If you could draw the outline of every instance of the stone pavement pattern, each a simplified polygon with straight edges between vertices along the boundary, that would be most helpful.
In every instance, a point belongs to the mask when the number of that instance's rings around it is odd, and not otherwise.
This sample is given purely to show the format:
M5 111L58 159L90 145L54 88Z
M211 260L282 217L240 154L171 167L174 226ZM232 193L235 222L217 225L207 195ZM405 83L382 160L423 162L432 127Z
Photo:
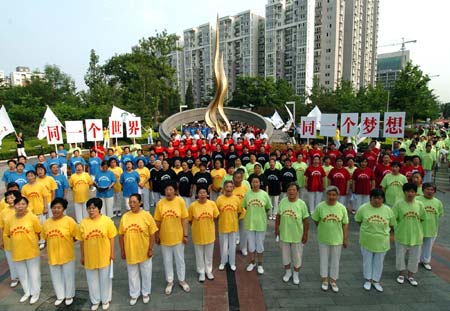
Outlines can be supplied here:
M187 281L191 286L192 292L186 295L177 285L171 297L164 294L165 281L160 248L155 246L151 302L145 306L141 300L133 307L129 306L127 274L125 262L120 258L118 247L114 267L113 296L110 310L240 310L345 310L423 310L430 311L437 310L450 311L450 186L445 167L439 171L436 181L439 189L437 196L444 202L445 215L440 223L440 233L433 251L433 273L420 268L416 277L420 284L416 289L408 284L399 285L395 281L395 249L391 248L386 257L382 283L386 292L381 294L373 290L367 293L362 287L363 283L360 252L358 242L358 225L351 220L349 231L349 248L342 251L339 280L340 292L337 294L320 291L319 261L316 228L311 222L309 240L304 249L303 267L300 273L300 286L282 282L283 269L281 262L281 255L273 234L273 221L269 221L269 226L266 236L264 266L266 273L262 276L244 271L247 262L245 257L237 255L238 270L235 275L217 270L218 260L218 244L216 244L214 268L215 280L201 284L197 282L193 244L186 246L185 256ZM23 292L20 286L11 290L9 286L9 273L3 251L0 254L0 310L58 310L53 304L55 299L48 268L45 249L41 257L42 289L40 301L33 306L17 303ZM89 310L90 305L85 274L77 256L76 286L78 291L72 308L60 307L65 310ZM69 215L75 214L71 205L68 210ZM4 164L0 168L0 175L4 170ZM115 217L116 226L120 221ZM237 291L237 297L232 293Z

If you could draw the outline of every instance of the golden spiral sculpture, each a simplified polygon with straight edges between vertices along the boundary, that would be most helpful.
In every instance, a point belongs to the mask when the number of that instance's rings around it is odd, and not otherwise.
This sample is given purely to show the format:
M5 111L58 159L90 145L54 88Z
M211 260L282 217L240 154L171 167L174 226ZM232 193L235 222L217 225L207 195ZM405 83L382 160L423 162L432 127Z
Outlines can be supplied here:
M213 99L208 106L205 115L205 120L209 127L214 127L219 132L226 131L231 132L231 125L224 111L224 101L228 88L228 83L224 68L223 54L220 54L219 47L220 34L219 27L219 18L217 15L216 28L216 33L214 57L214 79L216 87L215 94ZM217 112L219 112L220 118L218 117Z

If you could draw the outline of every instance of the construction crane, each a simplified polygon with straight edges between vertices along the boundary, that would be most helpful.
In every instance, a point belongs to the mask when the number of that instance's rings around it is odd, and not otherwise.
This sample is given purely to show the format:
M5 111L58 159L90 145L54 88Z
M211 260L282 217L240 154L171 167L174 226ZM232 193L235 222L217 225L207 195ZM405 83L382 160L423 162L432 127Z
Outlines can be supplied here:
M385 47L401 45L401 51L404 52L406 48L405 49L406 44L412 43L416 43L418 41L416 40L405 40L405 38L402 38L402 42L399 42L391 44L381 46L377 46L380 48L381 47Z

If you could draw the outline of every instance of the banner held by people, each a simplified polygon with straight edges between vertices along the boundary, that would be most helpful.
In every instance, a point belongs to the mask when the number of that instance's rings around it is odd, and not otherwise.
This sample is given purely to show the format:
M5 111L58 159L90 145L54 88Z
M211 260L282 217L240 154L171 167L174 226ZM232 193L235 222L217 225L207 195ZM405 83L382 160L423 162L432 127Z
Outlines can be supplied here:
M4 108L3 104L0 110L0 146L1 146L3 138L12 133L16 132L7 112L5 106Z
M51 107L47 106L46 111L40 124L37 137L39 139L43 139L47 137L48 132L47 125L53 125L51 126L58 125L62 127L64 126L62 124L50 108Z

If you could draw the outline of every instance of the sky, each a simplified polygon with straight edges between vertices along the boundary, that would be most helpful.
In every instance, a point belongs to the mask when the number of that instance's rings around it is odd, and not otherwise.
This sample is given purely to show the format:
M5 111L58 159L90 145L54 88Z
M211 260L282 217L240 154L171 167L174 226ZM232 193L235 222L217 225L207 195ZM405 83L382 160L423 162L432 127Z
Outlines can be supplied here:
M183 30L209 22L214 22L217 13L221 16L232 15L250 9L260 15L264 16L266 0L122 0L16 0L12 1L2 0L0 4L0 69L8 74L18 66L26 66L32 69L42 69L47 64L56 64L66 73L72 76L80 89L86 88L83 78L88 65L90 49L95 49L102 63L113 55L130 51L131 46L136 45L140 38L154 35L156 31L166 30L170 33L182 34ZM441 102L450 102L450 41L445 34L448 28L446 23L450 6L450 2L441 0L380 0L380 7L378 41L378 46L400 43L403 37L407 40L417 40L417 43L407 45L413 62L421 67L423 71L431 77L430 85ZM380 48L378 52L392 52L400 50L400 45Z

